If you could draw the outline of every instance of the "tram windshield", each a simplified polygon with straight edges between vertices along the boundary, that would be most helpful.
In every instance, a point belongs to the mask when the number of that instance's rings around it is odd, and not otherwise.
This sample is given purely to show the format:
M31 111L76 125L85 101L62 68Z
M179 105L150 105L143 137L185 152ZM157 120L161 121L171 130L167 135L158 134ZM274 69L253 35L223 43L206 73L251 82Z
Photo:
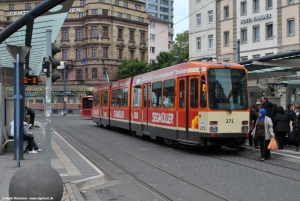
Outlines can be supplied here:
M208 89L209 105L210 109L224 109L233 110L248 109L248 102L247 85L246 74L245 70L241 69L208 69Z
M90 97L88 98L83 98L82 103L82 109L91 109L92 107L92 98Z

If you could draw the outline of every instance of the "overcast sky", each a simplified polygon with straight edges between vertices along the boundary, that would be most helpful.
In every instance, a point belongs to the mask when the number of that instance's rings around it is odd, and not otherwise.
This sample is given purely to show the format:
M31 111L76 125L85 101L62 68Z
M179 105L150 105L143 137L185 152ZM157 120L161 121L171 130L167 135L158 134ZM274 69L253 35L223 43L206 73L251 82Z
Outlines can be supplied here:
M174 0L174 12L173 10L174 16L173 20L174 26L173 25L174 31L174 35L173 39L175 40L177 33L181 33L189 29L189 18L187 18L186 17L189 15L189 0ZM183 21L181 21L184 17L185 19ZM179 22L180 20L181 22Z

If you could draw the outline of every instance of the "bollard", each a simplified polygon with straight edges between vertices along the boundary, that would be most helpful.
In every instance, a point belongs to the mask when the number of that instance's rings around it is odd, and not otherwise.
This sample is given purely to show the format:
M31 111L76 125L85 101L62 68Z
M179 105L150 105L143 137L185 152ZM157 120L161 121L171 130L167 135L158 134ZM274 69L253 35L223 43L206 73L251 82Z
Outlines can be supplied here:
M9 185L9 197L13 199L10 200L44 200L61 201L63 194L63 182L58 172L52 167L48 165L39 163L27 165L17 171L12 178Z

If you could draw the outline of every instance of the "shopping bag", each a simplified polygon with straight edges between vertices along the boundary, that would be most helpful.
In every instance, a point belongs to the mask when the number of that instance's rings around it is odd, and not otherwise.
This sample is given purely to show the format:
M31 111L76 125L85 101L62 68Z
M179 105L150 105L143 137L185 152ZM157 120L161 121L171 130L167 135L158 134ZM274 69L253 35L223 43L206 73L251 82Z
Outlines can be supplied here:
M277 143L274 137L272 137L270 142L268 146L268 149L271 150L277 150L278 148Z

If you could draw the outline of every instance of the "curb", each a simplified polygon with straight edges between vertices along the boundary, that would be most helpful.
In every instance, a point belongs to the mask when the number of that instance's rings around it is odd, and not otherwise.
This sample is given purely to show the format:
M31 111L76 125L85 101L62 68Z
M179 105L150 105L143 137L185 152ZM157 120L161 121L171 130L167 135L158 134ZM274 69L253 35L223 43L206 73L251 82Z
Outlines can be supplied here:
M89 188L101 185L107 183L107 179L106 179L105 175L100 175L92 177L91 177L84 179L79 180L71 182L69 183L71 184L75 184L79 191L85 190Z

